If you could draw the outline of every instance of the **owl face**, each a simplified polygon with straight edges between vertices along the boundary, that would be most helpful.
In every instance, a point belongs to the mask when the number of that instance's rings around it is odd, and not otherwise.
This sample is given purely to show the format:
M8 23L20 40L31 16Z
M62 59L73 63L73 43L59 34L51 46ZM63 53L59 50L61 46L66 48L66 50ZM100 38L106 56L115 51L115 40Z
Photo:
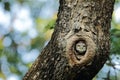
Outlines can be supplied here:
M87 49L87 47L85 43L85 41L78 41L75 45L75 49L78 54L84 54Z

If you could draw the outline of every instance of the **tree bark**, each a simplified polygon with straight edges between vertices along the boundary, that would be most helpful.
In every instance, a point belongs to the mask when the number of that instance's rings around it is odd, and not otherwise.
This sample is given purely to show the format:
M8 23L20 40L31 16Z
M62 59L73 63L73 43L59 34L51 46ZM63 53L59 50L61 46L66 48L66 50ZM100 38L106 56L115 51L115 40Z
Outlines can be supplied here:
M103 66L107 59L109 54L110 46L109 39L110 41L110 33L109 33L111 22L111 18L113 10L114 0L60 0L60 5L58 15L58 19L57 19L55 28L50 41L46 47L43 50L30 69L26 74L23 80L91 80L99 71Z

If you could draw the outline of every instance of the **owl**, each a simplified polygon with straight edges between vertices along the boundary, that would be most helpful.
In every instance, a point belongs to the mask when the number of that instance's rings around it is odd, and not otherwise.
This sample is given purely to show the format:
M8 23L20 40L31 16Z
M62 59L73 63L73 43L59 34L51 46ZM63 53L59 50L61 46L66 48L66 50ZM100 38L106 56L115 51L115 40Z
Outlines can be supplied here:
M85 54L85 53L87 49L87 47L85 41L78 41L75 45L75 49L78 55L80 55Z

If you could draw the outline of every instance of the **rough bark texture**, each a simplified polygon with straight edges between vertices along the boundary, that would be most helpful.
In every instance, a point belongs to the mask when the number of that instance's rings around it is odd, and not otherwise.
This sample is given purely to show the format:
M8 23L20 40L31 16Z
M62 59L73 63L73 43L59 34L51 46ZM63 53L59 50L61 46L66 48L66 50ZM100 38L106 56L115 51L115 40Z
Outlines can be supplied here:
M109 32L111 20L111 18L113 10L114 0L60 0L60 5L58 14L58 18L56 22L56 26L55 27L54 32L50 41L48 44L41 53L28 72L25 76L23 80L91 80L98 72L103 66L107 59L109 54L110 46L109 42L110 38L110 34Z

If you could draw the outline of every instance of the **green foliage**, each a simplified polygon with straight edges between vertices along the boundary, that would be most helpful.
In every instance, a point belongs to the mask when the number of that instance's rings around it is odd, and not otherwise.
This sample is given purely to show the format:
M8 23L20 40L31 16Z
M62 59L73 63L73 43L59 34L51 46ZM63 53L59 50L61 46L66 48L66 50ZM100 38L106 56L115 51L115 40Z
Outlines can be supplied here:
M120 42L120 30L118 29L111 29L111 53L114 54L120 54L120 44L119 46Z
M14 74L18 76L20 80L24 75L28 69L30 67L37 56L35 58L34 55L40 55L39 54L40 52L47 43L49 40L53 31L54 24L56 20L56 12L51 18L45 19L38 17L40 13L38 10L38 9L40 10L44 5L48 3L44 1L42 2L38 0L34 1L24 0L14 0L6 1L0 0L0 3L5 6L1 7L6 11L2 13L6 14L5 12L7 11L11 16L10 22L12 22L8 25L7 29L5 28L6 26L0 24L0 80L8 80L10 74ZM13 5L17 5L16 10L18 6L21 10L23 8L30 7L26 9L30 9L31 16L30 14L31 19L34 21L34 27L30 30L33 30L33 32L28 32L28 30L23 32L20 32L16 30L13 28L14 20L16 20L18 18L16 13L18 12L13 13L14 10L12 9ZM8 46L3 45L7 42L4 42L6 37L9 37L11 41L10 45ZM34 37L29 37L34 33L38 35ZM33 54L31 57L30 54L31 53ZM24 21L24 20L25 19L21 20ZM34 58L34 59L32 58L33 56ZM38 3L37 5L35 4ZM24 25L23 23L22 25ZM18 80L17 78L16 80ZM33 5L34 4L36 5ZM38 8L39 7L41 8ZM25 16L25 13L24 14ZM6 23L7 25L7 22ZM9 31L6 31L7 30ZM26 58L28 59L25 59ZM27 60L29 61L26 61ZM4 67L5 66L7 67Z
M120 2L120 0L116 0L116 3Z
M4 9L8 11L10 11L10 3L8 2L4 2Z

